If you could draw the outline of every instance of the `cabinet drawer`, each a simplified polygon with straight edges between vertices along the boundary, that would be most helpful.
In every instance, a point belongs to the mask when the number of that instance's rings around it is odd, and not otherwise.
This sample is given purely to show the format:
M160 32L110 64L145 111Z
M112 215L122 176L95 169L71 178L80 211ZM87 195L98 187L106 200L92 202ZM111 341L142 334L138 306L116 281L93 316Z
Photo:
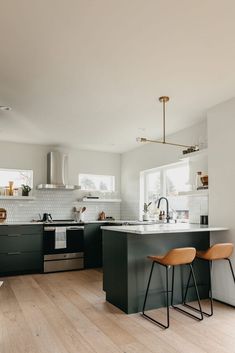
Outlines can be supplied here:
M39 252L19 253L21 252L10 252L7 254L0 254L0 274L12 274L32 272L41 272L42 270L42 254Z
M0 237L0 254L3 253L13 252L17 251L21 252L25 252L42 251L42 234L29 234L27 235L23 234L23 235L14 233L16 234L11 234L5 235Z
M9 235L16 235L16 236L20 234L29 234L42 233L43 229L42 225L1 225L0 228L0 236Z

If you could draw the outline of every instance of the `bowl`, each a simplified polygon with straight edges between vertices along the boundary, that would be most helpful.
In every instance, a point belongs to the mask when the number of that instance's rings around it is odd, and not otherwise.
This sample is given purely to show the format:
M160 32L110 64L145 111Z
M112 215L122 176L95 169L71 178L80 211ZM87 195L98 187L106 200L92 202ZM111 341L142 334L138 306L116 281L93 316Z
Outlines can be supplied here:
M0 208L0 223L6 222L5 221L7 217L7 212L4 208Z
M205 175L201 177L201 181L203 185L204 186L208 186L208 175Z

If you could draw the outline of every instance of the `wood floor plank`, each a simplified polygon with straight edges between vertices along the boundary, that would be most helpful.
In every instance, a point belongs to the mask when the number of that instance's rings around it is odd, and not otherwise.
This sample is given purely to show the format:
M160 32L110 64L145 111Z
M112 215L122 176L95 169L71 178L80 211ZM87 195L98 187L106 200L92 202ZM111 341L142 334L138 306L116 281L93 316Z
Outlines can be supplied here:
M6 279L1 289L0 294L0 352L3 353L37 353L41 352L38 346L27 322L12 290L10 285L10 281Z
M200 323L171 309L170 313L171 325L168 330L163 330L138 314L127 315L117 308L105 301L105 294L102 290L102 272L98 270L91 270L21 276L5 278L4 283L0 290L0 353L213 353L235 353L235 309L216 302L214 304L215 315L211 318L206 318ZM153 311L153 315L157 315L158 319L164 319L165 315L164 308ZM208 304L203 302L204 307Z
M111 339L107 336L85 315L63 294L63 290L59 290L61 286L56 286L55 283L50 284L48 279L47 287L42 285L44 290L49 294L52 299L56 304L70 320L76 328L77 332L80 333L83 338L88 341L94 350L98 353L104 352L115 353L121 353L122 351L113 343ZM71 289L65 287L66 291L71 290Z

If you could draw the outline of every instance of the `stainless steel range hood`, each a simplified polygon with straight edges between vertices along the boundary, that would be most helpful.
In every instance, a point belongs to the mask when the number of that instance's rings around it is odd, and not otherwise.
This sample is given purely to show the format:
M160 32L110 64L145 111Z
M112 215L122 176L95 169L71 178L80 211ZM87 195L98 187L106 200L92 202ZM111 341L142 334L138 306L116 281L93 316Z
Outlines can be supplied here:
M39 190L51 189L64 190L74 190L79 189L81 188L77 185L69 185L68 182L68 155L60 152L59 151L55 151L53 152L49 152L47 156L47 184L41 184L37 186L38 191Z

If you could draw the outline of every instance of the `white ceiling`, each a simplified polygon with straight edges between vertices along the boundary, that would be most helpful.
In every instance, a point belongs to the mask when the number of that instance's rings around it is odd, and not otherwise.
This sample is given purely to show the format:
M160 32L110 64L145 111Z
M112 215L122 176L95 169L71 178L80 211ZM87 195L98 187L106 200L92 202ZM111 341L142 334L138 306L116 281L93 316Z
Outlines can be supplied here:
M137 146L135 139L138 136L157 138L161 137L162 107L157 98L161 95L168 95L172 98L167 107L167 132L171 133L191 125L203 119L209 107L234 96L235 84L235 0L171 0L165 1L153 0L1 0L0 15L0 105L11 105L12 112L0 112L0 140L33 143L51 144L106 151L122 152Z

